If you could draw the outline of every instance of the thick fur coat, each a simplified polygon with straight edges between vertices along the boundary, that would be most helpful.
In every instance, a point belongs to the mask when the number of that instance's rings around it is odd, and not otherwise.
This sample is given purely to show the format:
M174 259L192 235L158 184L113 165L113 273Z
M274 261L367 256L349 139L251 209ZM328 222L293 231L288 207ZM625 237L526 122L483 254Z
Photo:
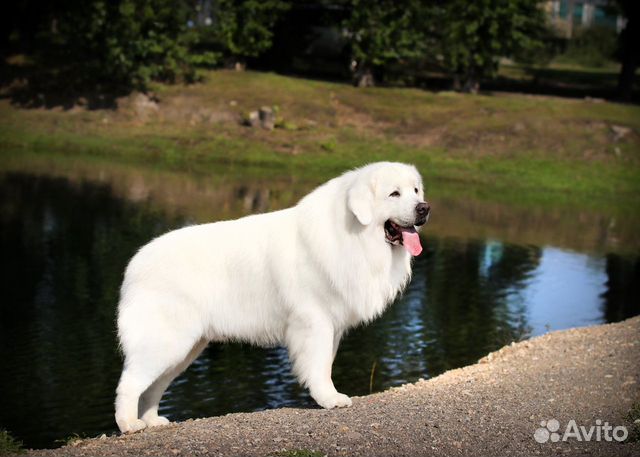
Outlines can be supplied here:
M209 342L244 341L266 346L283 345L287 347L295 374L319 405L328 408L350 406L350 398L336 391L331 379L331 367L342 335L350 328L378 317L408 283L411 273L411 257L421 250L415 226L423 224L428 216L421 177L412 165L383 162L350 171L320 186L291 208L234 220L186 227L158 237L139 250L127 266L118 311L118 332L125 359L116 399L116 421L121 431L130 432L167 423L165 418L158 416L158 404L169 383L192 362Z

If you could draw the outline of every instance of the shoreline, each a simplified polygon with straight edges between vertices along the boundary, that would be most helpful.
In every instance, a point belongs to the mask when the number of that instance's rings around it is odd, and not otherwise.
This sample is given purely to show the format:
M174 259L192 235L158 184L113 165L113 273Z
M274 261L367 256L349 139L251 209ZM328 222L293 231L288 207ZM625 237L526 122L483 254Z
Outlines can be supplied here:
M58 449L25 451L28 456L77 456L204 455L208 456L247 455L317 456L362 455L411 456L432 455L636 455L640 454L639 425L633 423L640 411L640 316L622 322L553 332L505 347L488 355L473 365L449 371L437 377L363 397L355 397L351 408L333 410L286 408L192 420L147 430L136 434L85 439ZM569 435L566 441L539 443L533 437L541 422L557 419L561 438L572 420L587 429L599 423L626 427L631 437L623 442L578 440Z
M91 110L79 106L71 109L28 109L10 104L10 100L0 101L0 142L7 156L19 158L26 153L49 154L58 157L82 155L130 164L150 164L163 169L211 173L220 168L260 168L263 175L295 173L297 177L323 180L345 170L370 162L389 159L416 164L427 181L452 183L459 191L530 204L554 200L569 201L591 208L613 206L628 208L637 206L639 163L637 152L640 144L640 110L639 106L513 94L467 96L448 92L434 93L405 88L356 89L350 86L255 72L210 71L205 82L188 86L157 85L158 101L136 93L119 101L116 110ZM279 106L278 125L274 130L247 127L241 119L260 106Z

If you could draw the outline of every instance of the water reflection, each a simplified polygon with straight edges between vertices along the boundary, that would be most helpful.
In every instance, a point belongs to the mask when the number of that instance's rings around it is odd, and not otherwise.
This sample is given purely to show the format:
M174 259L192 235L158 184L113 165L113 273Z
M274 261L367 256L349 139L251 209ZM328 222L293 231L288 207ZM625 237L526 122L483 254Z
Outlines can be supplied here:
M100 160L38 154L25 152L18 156L3 156L0 161L1 170L64 178L77 186L85 182L101 183L110 186L113 196L132 202L139 202L170 217L186 217L189 222L206 222L216 219L235 218L252 212L273 210L291 206L320 182L323 178L302 178L293 172L246 168L210 167L199 172L186 173ZM452 237L464 239L494 239L514 244L543 246L550 245L583 252L602 254L608 252L640 252L640 239L637 235L637 228L640 224L640 212L626 207L585 208L581 205L559 203L552 199L546 200L544 205L534 207L511 205L472 197L467 190L441 183L432 186L428 196L437 217L430 222L429 233L443 237Z
M607 276L604 259L571 252L567 252L547 247L544 251L541 261L541 266L526 291L525 301L539 304L528 311L528 320L535 330L536 335L542 333L546 330L553 330L579 326L592 325L603 321L602 296L606 289Z
M52 179L21 175L9 175L0 180L0 242L1 246L0 275L3 279L0 328L0 345L2 358L0 423L31 445L44 445L75 432L94 431L112 427L105 422L105 415L113 403L112 393L118 374L120 361L115 349L114 310L124 265L140 244L174 224L156 214L140 210L134 205L113 197L107 185L71 184L66 179Z
M640 305L640 256L621 256L613 254L609 254L605 256L607 280L603 294L604 301L603 312L604 320L608 322L616 322L638 314Z
M113 430L112 413L113 395L121 364L116 348L114 317L119 287L126 262L140 245L162 232L197 219L190 211L164 211L149 197L157 191L131 190L138 198L123 198L111 184L22 173L0 174L0 275L3 279L3 298L0 304L0 348L3 366L0 375L0 424L31 446L51 446L56 440L74 433L92 435ZM495 239L473 239L436 236L429 228L424 242L425 252L415 263L414 278L402 299L370 326L353 330L345 339L336 361L334 378L339 388L350 394L368 394L374 361L373 391L379 390L467 364L508 343L552 329L619 320L639 313L640 258L636 255L589 255L548 247L509 243ZM298 386L290 372L286 351L280 348L266 350L236 344L210 346L185 374L175 381L160 408L174 420L283 406L313 406L306 392ZM296 198L291 181L246 185L231 181L196 181L188 185L206 197L196 204L210 219L269 209ZM168 185L164 190L166 198L182 199L180 193Z
M382 388L438 374L448 369L462 366L476 361L490 351L498 348L509 342L521 339L529 334L526 318L526 307L519 294L539 262L540 248L505 245L496 242L466 241L426 237L425 253L417 260L414 270L414 279L403 299L388 311L383 318L365 329L361 329L345 342L343 360L352 357L344 367L360 366L358 393L366 394L370 365L358 363L363 338L372 358L378 361L379 374L376 378L376 388Z

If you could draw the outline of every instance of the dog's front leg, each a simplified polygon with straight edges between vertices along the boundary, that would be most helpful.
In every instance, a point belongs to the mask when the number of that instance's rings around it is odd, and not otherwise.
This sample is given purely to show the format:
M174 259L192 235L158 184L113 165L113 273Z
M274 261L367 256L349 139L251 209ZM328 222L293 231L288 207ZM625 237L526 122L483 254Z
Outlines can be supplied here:
M336 390L331 378L332 365L335 352L334 345L338 343L334 338L335 332L330 320L320 313L304 313L304 315L292 316L289 320L286 332L286 341L294 372L303 385L309 388L310 394L319 405L327 409L351 406L352 402L350 398Z

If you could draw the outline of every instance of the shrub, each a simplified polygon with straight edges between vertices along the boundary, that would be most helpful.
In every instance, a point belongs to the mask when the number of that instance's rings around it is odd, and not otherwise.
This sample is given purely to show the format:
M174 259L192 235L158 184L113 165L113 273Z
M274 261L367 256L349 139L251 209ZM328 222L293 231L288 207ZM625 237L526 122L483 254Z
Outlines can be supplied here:
M194 63L213 62L215 55L191 55L189 48L189 36L186 32L186 20L188 11L184 3L170 0L122 0L118 2L102 0L86 3L87 14L78 14L82 9L72 12L62 31L66 47L77 56L82 56L84 60L78 60L88 71L89 77L93 79L104 79L116 85L128 85L138 88L144 88L152 79L170 82L194 80Z
M23 446L21 441L16 440L7 430L0 429L0 455L11 454L16 454L24 452Z
M459 0L443 1L443 6L438 12L436 8L436 18L440 24L442 54L445 66L454 77L458 88L473 92L477 91L480 81L484 78L493 77L497 71L499 57L521 55L540 46L540 30L545 26L545 17L538 0L481 0L470 2Z
M567 50L561 58L562 60L586 66L597 67L601 67L614 60L617 43L617 34L614 29L598 26L594 26L589 28L578 30L575 37L568 43Z

